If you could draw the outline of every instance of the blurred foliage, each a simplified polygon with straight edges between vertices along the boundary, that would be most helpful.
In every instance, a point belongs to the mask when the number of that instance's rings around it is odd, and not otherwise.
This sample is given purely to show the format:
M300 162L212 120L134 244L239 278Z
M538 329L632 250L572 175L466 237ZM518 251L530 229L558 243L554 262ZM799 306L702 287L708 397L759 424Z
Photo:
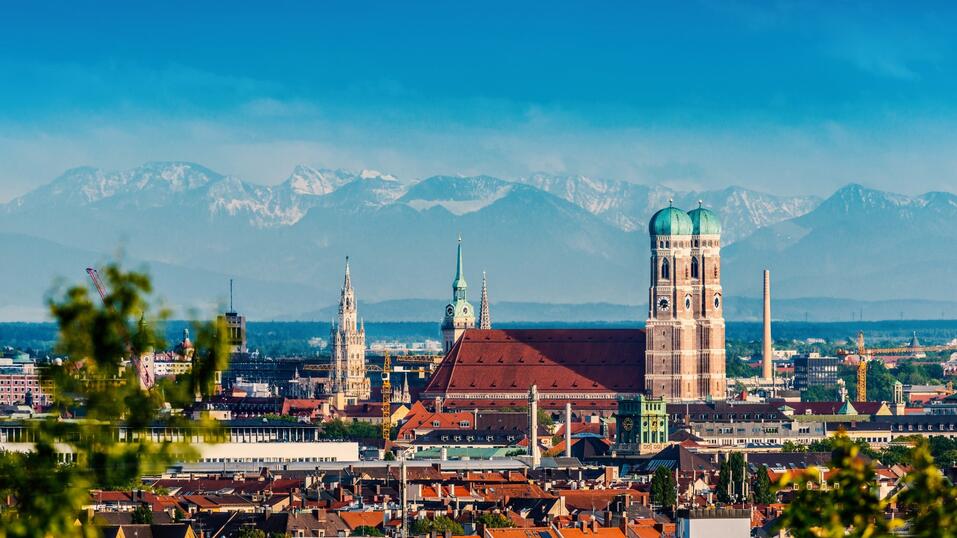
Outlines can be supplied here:
M912 468L905 479L905 489L897 495L898 506L905 510L908 516L907 533L912 536L950 538L957 537L957 488L942 473L935 465L929 444L923 440L919 440L913 450L910 459Z
M887 502L878 499L874 468L870 462L860 456L860 446L842 435L834 438L831 467L832 473L828 481L828 487L822 487L821 477L822 471L813 466L801 472L785 473L777 483L779 490L794 485L796 489L792 501L784 510L776 525L777 529L785 529L795 538L873 538L889 536L896 522L888 520L884 513Z
M794 538L851 537L888 538L899 534L923 538L957 538L957 489L943 474L935 464L932 452L933 439L913 438L914 447L900 458L912 468L902 480L898 489L883 499L878 499L878 487L873 466L860 452L861 447L840 434L832 443L831 475L826 488L821 487L819 470L811 467L804 472L783 475L776 487L782 490L792 485L796 488L794 499L785 509L777 525L777 529L786 529ZM890 517L895 504L898 517Z
M212 420L193 421L173 412L214 391L215 372L226 368L228 356L224 326L216 322L192 324L196 353L191 373L162 381L146 390L129 359L166 347L162 337L152 328L169 314L151 307L152 284L148 275L111 264L101 272L109 292L104 302L92 297L87 286L77 285L54 293L47 303L59 329L55 353L66 358L61 365L52 365L42 371L43 378L54 385L54 406L49 418L27 421L28 433L36 448L30 453L0 453L0 494L13 502L0 513L0 537L96 537L99 530L91 525L74 525L91 489L114 489L139 482L144 473L161 472L174 461L187 461L198 456L187 443L153 442L143 435L155 421L174 427L190 427L194 433L214 439L219 435ZM126 431L126 440L119 440L118 427Z

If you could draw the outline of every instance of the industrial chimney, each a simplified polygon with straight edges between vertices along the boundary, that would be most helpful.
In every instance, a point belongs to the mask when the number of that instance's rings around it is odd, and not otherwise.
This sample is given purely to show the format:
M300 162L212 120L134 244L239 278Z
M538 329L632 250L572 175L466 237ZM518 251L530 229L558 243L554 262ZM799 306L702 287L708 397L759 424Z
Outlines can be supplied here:
M769 270L765 269L763 275L763 337L762 360L762 376L764 380L771 381L773 374L772 370L773 366L772 360L773 352L773 343L771 333L771 309L770 286L770 274Z

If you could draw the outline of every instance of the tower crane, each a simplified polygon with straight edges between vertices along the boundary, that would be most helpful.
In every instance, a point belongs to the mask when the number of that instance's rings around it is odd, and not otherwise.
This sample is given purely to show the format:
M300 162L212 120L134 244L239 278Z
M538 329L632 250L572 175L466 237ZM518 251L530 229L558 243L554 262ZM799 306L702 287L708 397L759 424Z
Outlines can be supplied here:
M857 368L857 394L856 401L861 402L866 401L867 387L867 363L872 360L879 360L875 356L884 355L896 355L957 350L957 345L952 344L931 346L904 346L881 348L866 348L863 331L859 331L857 337L856 353L860 359ZM843 357L855 353L844 349L838 349L837 354Z
M108 292L96 269L92 267L87 267L86 270L104 305L113 310L113 307L107 301ZM147 389L152 386L153 382L150 373L143 368L141 361L139 357L131 356L130 359L142 388ZM132 356L132 345L129 339L129 335L127 335L127 350Z

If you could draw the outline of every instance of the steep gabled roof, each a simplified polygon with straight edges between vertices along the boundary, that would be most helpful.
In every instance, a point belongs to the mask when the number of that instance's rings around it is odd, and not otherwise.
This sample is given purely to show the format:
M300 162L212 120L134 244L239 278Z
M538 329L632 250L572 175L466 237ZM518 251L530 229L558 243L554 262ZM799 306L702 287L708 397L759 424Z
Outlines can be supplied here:
M423 393L426 398L465 393L514 393L520 400L534 383L541 392L572 392L580 394L584 401L592 395L604 393L637 393L643 391L645 340L645 331L640 329L525 329L491 330L469 329L461 337L437 369Z

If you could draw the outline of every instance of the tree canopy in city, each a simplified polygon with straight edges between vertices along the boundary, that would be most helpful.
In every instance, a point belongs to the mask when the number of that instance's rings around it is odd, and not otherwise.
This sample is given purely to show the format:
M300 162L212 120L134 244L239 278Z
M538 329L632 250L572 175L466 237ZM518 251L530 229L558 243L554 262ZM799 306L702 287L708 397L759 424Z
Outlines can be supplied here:
M111 489L138 482L144 473L161 471L174 461L188 461L198 455L186 442L155 442L142 434L157 421L173 427L186 426L216 436L213 420L192 421L174 411L213 393L215 373L226 368L228 355L224 326L217 322L194 322L192 333L196 352L190 373L161 381L146 389L131 360L166 346L155 327L168 317L168 312L153 307L151 278L143 272L127 271L113 263L102 271L108 290L104 300L91 296L88 286L80 285L54 291L48 301L50 312L58 327L57 352L64 357L63 363L50 366L42 372L43 381L53 385L54 407L46 418L26 422L28 438L34 442L33 452L0 452L0 495L13 501L12 506L0 512L0 538L98 536L98 530L93 525L74 525L82 506L88 502L91 489ZM72 460L67 464L62 460L65 447ZM126 433L124 441L116 434L119 427Z

